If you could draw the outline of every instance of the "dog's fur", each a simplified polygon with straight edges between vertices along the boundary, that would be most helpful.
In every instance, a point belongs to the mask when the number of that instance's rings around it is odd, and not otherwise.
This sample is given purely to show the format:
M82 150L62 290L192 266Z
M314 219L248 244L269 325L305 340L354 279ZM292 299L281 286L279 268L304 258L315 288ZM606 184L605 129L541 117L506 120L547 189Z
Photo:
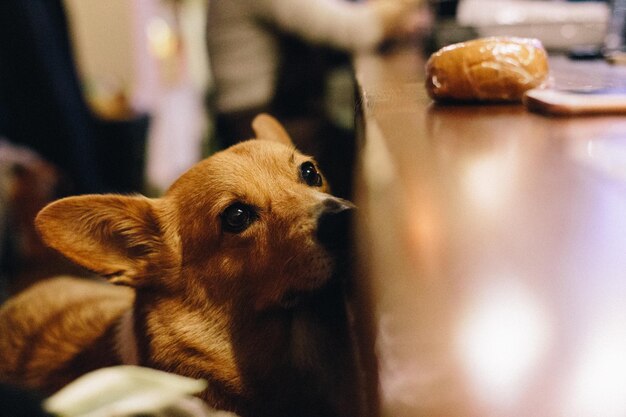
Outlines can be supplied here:
M38 284L5 304L0 313L0 379L50 394L82 374L96 368L123 363L132 363L208 380L209 386L202 396L211 406L236 412L243 416L276 416L341 415L349 412L342 403L356 400L344 390L347 378L343 371L351 368L345 312L333 276L333 258L317 237L321 217L349 208L351 203L329 195L326 183L309 185L300 174L301 164L312 160L296 151L283 127L269 115L259 115L253 125L257 138L236 145L199 163L178 179L163 197L154 200L142 196L92 195L65 198L49 205L38 214L36 225L46 242L72 260L118 285L62 277ZM236 201L255 208L251 224L241 232L225 231L223 212Z

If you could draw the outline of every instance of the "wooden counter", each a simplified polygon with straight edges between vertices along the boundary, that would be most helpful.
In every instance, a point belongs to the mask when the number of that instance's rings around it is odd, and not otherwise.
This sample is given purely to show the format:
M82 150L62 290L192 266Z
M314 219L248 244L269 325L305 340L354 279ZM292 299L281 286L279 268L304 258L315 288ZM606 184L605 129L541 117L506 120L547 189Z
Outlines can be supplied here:
M417 51L401 50L382 55L359 56L355 63L362 119L360 124L362 144L355 191L358 207L357 236L360 272L358 287L371 322L366 327L375 341L376 364L367 353L371 389L370 414L388 417L489 417L493 416L548 417L605 417L626 415L626 116L556 118L530 113L521 105L434 105L423 89L423 60ZM572 63L562 58L552 59L553 79L558 86L577 87L626 84L626 67L611 67L601 62Z

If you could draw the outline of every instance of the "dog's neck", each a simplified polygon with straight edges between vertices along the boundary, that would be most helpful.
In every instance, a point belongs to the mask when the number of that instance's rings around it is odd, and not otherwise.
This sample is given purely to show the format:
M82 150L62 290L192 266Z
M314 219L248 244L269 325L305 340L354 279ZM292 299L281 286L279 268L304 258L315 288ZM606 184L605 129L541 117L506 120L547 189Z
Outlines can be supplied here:
M330 362L332 371L341 366L345 358L335 345L337 340L347 336L337 321L342 321L341 311L335 312L335 303L327 301L329 291L324 291L323 298L306 298L292 308L260 313L242 308L243 300L235 305L204 304L195 306L204 310L203 314L196 314L196 309L186 310L176 298L163 298L139 293L135 305L119 318L115 332L116 352L123 364L149 366L208 380L209 387L202 397L209 402L220 399L220 406L238 411L243 415L250 415L244 409L257 410L265 404L273 404L278 407L303 403L323 408L319 391L331 391L335 388L334 374L323 364ZM282 381L289 381L290 390L277 392L272 388ZM150 352L166 352L167 355L154 356ZM336 360L328 360L329 355L337 356ZM146 305L158 305L158 308L146 308ZM319 312L330 307L332 312ZM213 314L207 315L206 310L212 310ZM189 352L195 352L195 356L189 356Z
M139 360L137 344L137 340L134 327L134 315L132 307L122 315L118 323L115 336L115 344L117 353L121 359L123 365L139 365Z

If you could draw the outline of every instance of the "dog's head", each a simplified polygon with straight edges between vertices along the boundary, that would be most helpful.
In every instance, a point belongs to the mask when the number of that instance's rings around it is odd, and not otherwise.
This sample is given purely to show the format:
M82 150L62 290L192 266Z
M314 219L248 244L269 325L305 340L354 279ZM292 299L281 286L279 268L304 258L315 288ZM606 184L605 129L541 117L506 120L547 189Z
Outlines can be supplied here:
M113 282L142 288L223 302L245 303L257 310L281 306L295 293L317 289L331 277L333 261L320 236L318 228L322 219L350 208L351 203L330 195L328 185L313 160L297 151L282 126L270 116L260 115L252 122L257 138L235 145L200 162L179 178L161 198L151 199L140 196L94 195L65 198L49 205L37 216L37 227L48 244L79 264L108 278Z

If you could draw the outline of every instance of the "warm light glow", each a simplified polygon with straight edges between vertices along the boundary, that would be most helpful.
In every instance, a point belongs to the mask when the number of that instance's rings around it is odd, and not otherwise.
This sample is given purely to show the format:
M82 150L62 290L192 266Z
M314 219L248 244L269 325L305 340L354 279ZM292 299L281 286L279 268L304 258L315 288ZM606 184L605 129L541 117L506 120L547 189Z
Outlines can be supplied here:
M571 379L570 389L566 394L567 409L563 411L563 416L574 417L626 417L626 310L617 313L613 312L597 322L595 328L583 344L578 356L574 375Z
M468 164L464 172L463 179L466 194L474 206L479 210L494 213L501 209L502 205L510 198L510 190L514 189L512 183L516 174L516 163L514 155L509 154L507 158L496 157L496 155L486 155L482 157L474 159Z
M457 347L461 362L466 371L470 388L481 401L497 408L511 408L515 405L526 386L527 379L536 367L547 347L549 334L549 326L547 317L541 305L533 294L516 281L507 280L493 282L482 290L475 293L475 297L470 299L463 313L457 335Z
M176 48L176 35L171 26L162 18L153 18L148 24L146 29L150 51L157 57L161 59L167 59L174 55Z

